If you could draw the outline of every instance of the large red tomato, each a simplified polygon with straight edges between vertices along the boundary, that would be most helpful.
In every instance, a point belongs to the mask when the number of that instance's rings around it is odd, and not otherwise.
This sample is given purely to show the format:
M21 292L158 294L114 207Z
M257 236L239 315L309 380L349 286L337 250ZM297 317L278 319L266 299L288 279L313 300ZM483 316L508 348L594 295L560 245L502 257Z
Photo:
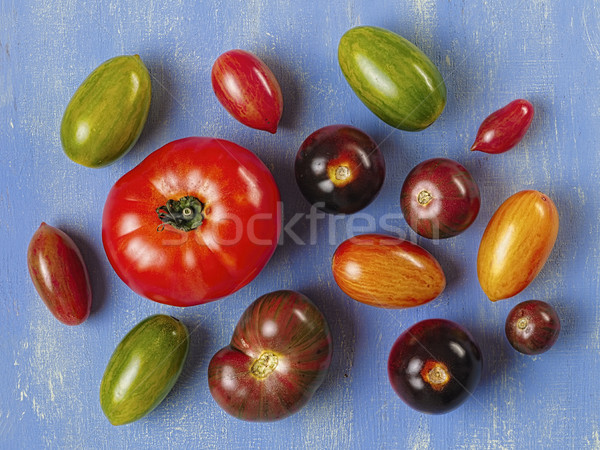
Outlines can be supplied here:
M104 247L110 262L121 279L137 293L157 302L180 306L190 306L208 302L229 295L246 285L261 271L275 250L281 228L280 194L271 174L258 157L248 150L232 142L210 138L192 137L172 142L150 154L144 161L117 181L109 193L103 213L102 232Z

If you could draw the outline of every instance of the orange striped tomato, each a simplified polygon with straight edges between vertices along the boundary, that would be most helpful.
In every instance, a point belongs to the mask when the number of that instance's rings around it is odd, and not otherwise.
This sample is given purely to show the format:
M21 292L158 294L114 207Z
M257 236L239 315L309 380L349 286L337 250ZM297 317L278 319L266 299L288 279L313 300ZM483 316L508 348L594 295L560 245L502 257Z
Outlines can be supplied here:
M517 193L507 199L494 214L487 226L480 244L477 261L477 269L479 281L484 292L493 301L509 298L517 294L527 287L540 272L552 250L558 234L559 218L556 207L550 198L543 193L533 190L526 190Z
M434 299L444 290L446 282L445 276L440 265L432 255L418 245L395 237L377 234L364 234L346 240L338 247L333 257L332 268L335 281L346 294L360 302L381 308L404 308L418 306Z

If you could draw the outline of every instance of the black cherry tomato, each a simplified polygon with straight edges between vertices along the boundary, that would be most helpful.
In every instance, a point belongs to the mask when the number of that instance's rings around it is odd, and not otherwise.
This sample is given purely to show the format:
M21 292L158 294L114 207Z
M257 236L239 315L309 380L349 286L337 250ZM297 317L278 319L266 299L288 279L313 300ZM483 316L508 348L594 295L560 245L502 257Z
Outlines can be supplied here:
M382 186L385 176L385 164L384 159L376 143L366 134L357 128L346 125L332 125L321 128L310 135L302 144L297 154L295 162L295 174L297 183L304 197L316 207L326 212L348 214L356 212L365 207L375 198Z
M482 369L481 351L467 330L452 321L441 319L429 319L417 323L401 334L392 347L388 362L388 373L391 385L400 398L411 407L424 413L437 414L447 413L461 405L474 391L479 381Z

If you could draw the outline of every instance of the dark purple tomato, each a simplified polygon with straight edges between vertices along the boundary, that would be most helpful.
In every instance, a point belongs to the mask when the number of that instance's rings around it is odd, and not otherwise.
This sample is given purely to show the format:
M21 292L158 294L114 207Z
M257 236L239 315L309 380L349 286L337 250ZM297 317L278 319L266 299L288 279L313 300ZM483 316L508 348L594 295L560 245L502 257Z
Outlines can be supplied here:
M557 340L560 330L560 320L554 308L549 304L545 302L537 300L530 300L519 303L508 314L505 325L505 332L508 340L514 349L524 354L531 355L542 353L550 349Z
M285 418L297 412L306 404L325 378L331 360L332 342L328 326L322 314L308 298L294 291L284 290L262 295L245 310L235 329L230 344L219 351L211 359L208 370L208 381L211 394L219 406L232 416L246 421L273 421Z
M482 369L482 356L479 348L468 331L452 321L441 319L429 319L417 323L401 334L392 347L388 362L388 373L391 385L400 398L411 407L422 412L434 414L446 413L458 407L473 393L479 381Z
M480 194L479 189L475 181L468 171L459 163L445 158L435 158L424 161L413 168L406 178L402 187L400 203L403 214L410 227L421 236L431 239L442 239L458 235L469 227L476 218L480 208Z
M346 125L332 125L321 128L310 135L302 144L297 154L295 162L295 174L297 183L304 197L314 206L326 212L350 214L358 211L370 204L381 189L385 176L385 164L384 159L376 143L366 134L357 128Z

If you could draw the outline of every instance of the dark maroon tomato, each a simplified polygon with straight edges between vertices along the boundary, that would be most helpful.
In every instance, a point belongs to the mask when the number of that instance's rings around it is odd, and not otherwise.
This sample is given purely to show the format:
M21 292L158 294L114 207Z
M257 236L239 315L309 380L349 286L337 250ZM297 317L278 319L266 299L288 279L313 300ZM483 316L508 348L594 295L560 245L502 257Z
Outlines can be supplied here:
M346 125L332 125L321 128L310 135L302 144L297 154L295 162L295 174L297 183L304 197L316 207L326 212L349 214L358 211L371 203L381 189L385 176L385 164L384 159L376 143L366 134L357 128Z
M392 387L401 399L411 407L422 412L434 414L446 413L458 407L473 393L479 381L482 369L482 359L480 350L468 331L452 321L441 319L429 319L417 323L401 334L394 344L390 353L388 364L388 374Z
M424 161L413 168L406 178L402 187L400 203L403 214L410 227L421 236L431 239L437 239L448 238L459 234L468 228L477 217L480 207L480 194L479 189L475 181L468 171L459 163L445 158L434 158Z
M215 354L210 362L208 370L208 381L211 394L220 407L234 417L249 421L273 421L285 418L299 411L308 401L323 381L331 362L332 342L328 326L322 314L308 298L294 291L282 290L261 296L246 309L236 327L230 344Z
M483 121L478 130L475 141L471 148L472 151L479 151L491 154L496 154L505 152L517 145L526 133L530 125L534 115L534 107L529 101L522 99L517 99L500 109L494 112Z
M505 332L508 340L514 349L524 354L531 355L539 354L548 350L553 346L557 339L560 331L560 320L554 308L549 304L545 302L537 300L530 300L519 303L508 314L505 325Z
M29 243L27 254L27 262L30 276L38 293L50 311L58 320L67 325L78 325L85 321L89 315L91 307L92 296L88 273L80 252L70 237L62 231L42 222Z

